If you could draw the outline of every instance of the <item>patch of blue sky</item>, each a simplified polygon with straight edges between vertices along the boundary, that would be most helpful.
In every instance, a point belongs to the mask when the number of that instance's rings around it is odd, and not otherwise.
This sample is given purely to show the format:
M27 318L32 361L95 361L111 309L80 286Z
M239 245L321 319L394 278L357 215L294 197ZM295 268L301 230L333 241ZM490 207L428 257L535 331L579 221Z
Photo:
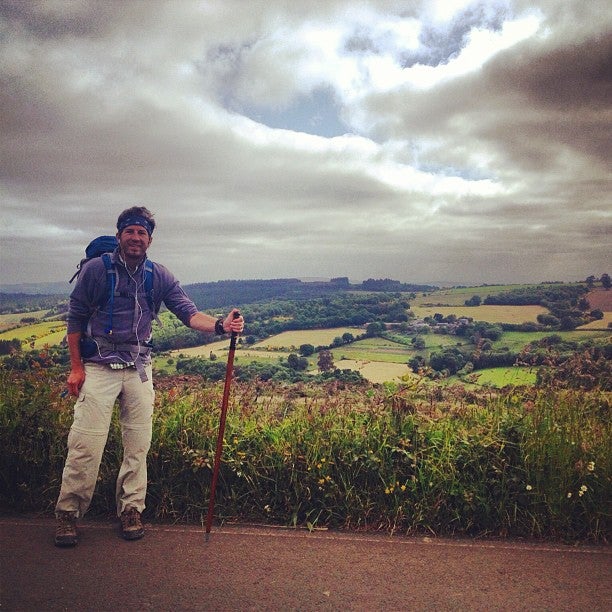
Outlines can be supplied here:
M270 107L254 106L242 109L242 114L259 123L275 129L282 129L305 133L329 138L343 135L352 131L342 120L339 114L339 110L330 91L325 89L317 89L310 94L297 97L287 107Z

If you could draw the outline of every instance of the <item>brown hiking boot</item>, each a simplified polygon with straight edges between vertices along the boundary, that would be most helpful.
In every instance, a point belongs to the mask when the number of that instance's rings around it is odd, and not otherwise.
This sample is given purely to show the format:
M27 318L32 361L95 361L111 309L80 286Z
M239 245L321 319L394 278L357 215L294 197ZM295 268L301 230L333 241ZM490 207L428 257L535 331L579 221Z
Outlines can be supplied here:
M129 507L122 513L120 518L123 538L127 540L134 540L142 538L144 535L144 528L141 519L141 513L137 510L135 508Z
M58 511L56 514L56 531L54 543L59 547L74 547L78 542L78 537L76 525L76 516L70 512L64 511Z

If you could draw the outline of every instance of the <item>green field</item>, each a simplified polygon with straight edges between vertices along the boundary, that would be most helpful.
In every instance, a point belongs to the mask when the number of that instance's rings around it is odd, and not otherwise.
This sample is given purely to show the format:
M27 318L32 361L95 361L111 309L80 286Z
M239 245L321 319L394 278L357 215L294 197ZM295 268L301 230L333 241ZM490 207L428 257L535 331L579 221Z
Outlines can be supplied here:
M354 336L362 334L364 330L351 327L342 327L340 328L290 331L284 332L255 344L253 348L283 348L289 350L297 350L303 344L310 344L314 346L325 346L331 344L336 337L341 336L345 333L350 333Z
M452 315L459 317L468 317L478 321L485 321L491 323L511 323L518 324L526 322L536 322L538 314L545 314L548 312L544 307L534 305L520 306L508 306L486 305L471 307L462 305L452 306L421 306L415 305L411 307L412 312L419 318L432 317L437 313L441 314L445 317Z
M410 369L405 363L395 362L386 362L363 359L340 359L335 361L335 367L341 370L354 370L359 371L364 378L373 383L397 382L400 380L413 375Z
M484 370L480 370L472 374L478 385L487 385L500 388L510 385L520 386L521 385L531 385L535 384L536 378L536 370L531 368L507 367L501 368L493 368Z
M414 355L414 351L409 347L381 338L369 338L332 349L332 353L336 362L344 357L348 359L355 360L375 361L385 363L401 363L405 364L410 357Z
M38 323L31 324L0 333L0 340L10 340L17 339L24 344L29 344L31 348L41 348L46 345L52 346L60 344L64 338L66 333L66 323L59 321L46 321Z
M469 299L476 294L484 300L488 296L507 292L520 287L528 287L531 285L489 285L491 286L467 287L455 287L446 289L442 289L426 294L418 294L411 304L418 306L418 307L434 305L459 306L463 306L465 301Z
M48 311L46 310L40 310L38 311L23 313L18 313L0 314L0 332L1 332L23 326L20 321L24 318L42 319Z
M610 333L606 331L597 331L587 332L575 330L574 331L554 332L504 332L501 338L493 343L494 348L500 349L505 347L514 351L520 351L523 347L529 343L536 342L546 337L555 336L561 337L564 341L580 343L590 339L592 340L603 339L610 339Z

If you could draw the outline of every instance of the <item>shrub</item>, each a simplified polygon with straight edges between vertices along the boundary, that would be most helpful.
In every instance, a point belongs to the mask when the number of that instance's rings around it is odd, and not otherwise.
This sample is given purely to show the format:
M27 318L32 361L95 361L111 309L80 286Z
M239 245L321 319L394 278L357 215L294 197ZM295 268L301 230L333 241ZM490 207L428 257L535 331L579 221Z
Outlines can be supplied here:
M381 386L322 379L320 383L233 382L215 509L218 518L295 525L377 529L415 533L522 536L607 541L611 464L609 441L612 433L609 398L598 386L590 390L563 389L554 383L538 388L473 391L460 386L445 387L424 381ZM183 373L179 378L158 379L149 470L147 515L158 520L201 521L206 513L223 385ZM59 488L73 401L60 395L61 381L47 369L24 371L0 369L0 503L3 509L52 512ZM114 508L114 483L121 460L121 432L114 414L91 513L112 515Z

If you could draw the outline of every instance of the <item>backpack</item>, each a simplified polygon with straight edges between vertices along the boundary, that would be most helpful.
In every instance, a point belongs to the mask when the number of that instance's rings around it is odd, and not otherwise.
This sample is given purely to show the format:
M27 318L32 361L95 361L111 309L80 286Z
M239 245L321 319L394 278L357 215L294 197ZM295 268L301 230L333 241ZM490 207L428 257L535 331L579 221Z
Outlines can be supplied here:
M113 252L118 247L118 242L115 236L99 236L90 242L85 251L85 258L81 260L77 266L77 270L68 283L72 283L78 276L84 264L90 260L101 256L105 253Z
M72 283L78 276L84 264L97 257L101 257L106 270L107 288L106 294L99 305L100 308L109 303L108 323L105 332L112 335L113 319L113 309L116 292L117 271L111 259L110 254L118 247L118 242L115 236L99 236L90 242L85 251L86 256L77 266L77 270L69 282ZM159 320L157 316L158 309L155 308L153 297L153 279L154 263L148 259L145 259L144 268L144 289L149 307L155 319Z

